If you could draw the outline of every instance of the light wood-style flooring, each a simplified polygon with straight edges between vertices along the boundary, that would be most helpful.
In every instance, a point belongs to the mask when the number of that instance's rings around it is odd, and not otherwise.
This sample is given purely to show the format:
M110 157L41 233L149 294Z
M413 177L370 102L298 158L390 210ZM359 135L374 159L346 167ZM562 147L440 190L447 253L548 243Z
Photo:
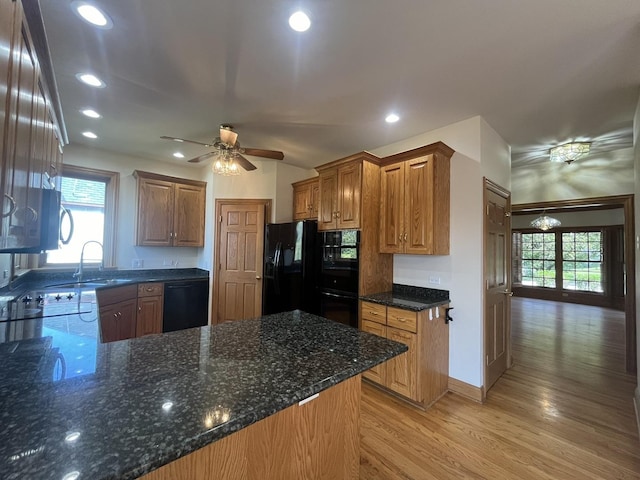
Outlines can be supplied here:
M488 393L486 403L482 405L450 393L425 412L409 406L363 383L361 423L361 480L388 479L545 479L617 479L640 479L640 445L632 398L637 376L624 373L624 316L622 312L595 307L514 297L512 303L512 338L514 366L505 373Z

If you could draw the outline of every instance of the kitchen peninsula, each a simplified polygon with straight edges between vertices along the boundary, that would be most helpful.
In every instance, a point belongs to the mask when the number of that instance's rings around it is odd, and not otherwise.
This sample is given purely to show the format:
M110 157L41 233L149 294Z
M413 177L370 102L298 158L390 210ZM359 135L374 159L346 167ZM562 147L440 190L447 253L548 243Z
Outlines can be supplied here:
M47 363L42 356L26 354L21 361L8 362L12 355L11 342L0 344L3 374L0 378L0 470L5 479L133 479L149 473L148 478L198 478L205 473L216 478L330 478L358 478L359 438L360 373L407 350L405 346L304 312L296 311L105 344L96 344L94 368L84 374L61 380L40 373ZM233 448L217 454L214 447L228 445L231 440ZM328 470L341 464L339 477ZM64 356L66 347L63 343L58 352Z

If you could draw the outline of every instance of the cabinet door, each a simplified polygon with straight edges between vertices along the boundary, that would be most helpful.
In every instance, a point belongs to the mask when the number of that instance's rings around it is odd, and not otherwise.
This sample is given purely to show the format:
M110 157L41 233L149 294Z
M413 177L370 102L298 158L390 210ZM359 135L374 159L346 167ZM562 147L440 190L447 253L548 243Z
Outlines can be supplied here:
M382 363L362 373L364 377L381 385L385 385L386 379L386 373L387 362ZM361 330L381 337L386 338L387 327L379 323L366 320L361 320Z
M336 169L332 169L327 171L322 172L319 177L319 201L318 224L318 230L336 230L336 199L338 183L338 174Z
M308 219L311 215L311 184L305 184L303 185L296 185L293 189L293 221Z
M353 163L338 167L337 190L337 229L355 229L360 228L361 172L362 168L360 163Z
M319 182L315 181L317 182L312 183L310 187L310 200L311 208L310 219L317 219L319 210Z
M426 156L407 161L405 169L405 209L404 216L406 220L406 229L407 237L403 251L408 254L433 254L433 234L434 230L433 201L434 180L433 175L433 155Z
M205 201L205 189L202 187L175 183L175 198L173 244L175 246L181 246L200 247L204 246Z
M155 246L172 246L173 226L174 191L174 184L166 181L151 179L138 179L138 217L136 241L136 245Z
M397 163L381 168L381 174L380 226L380 236L379 249L380 253L402 253L404 244L404 194L405 188L404 179L405 163Z
M137 303L138 311L136 321L136 336L141 336L145 335L162 333L162 325L163 297L161 296L138 297Z
M387 327L387 338L404 344L408 346L409 350L402 354L391 359L387 363L387 370L386 387L399 394L418 402L422 401L418 394L418 361L417 336L418 335L394 328Z
M118 303L100 308L99 313L100 322L101 342L104 343L132 338L136 337L137 299L131 299Z

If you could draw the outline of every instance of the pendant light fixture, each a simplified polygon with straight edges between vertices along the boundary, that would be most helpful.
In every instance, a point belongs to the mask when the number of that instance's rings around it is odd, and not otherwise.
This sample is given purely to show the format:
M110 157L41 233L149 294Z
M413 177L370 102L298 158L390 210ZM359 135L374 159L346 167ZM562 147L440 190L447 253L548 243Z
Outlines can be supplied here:
M530 222L530 226L543 231L547 231L557 227L561 226L561 222L554 218L548 216L544 214Z

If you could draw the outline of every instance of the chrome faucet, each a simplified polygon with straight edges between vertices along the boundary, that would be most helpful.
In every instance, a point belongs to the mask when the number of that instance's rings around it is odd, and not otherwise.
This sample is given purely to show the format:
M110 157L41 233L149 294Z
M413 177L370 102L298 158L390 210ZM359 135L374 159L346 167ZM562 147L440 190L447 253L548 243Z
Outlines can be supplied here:
M104 251L103 246L99 241L89 240L83 244L81 251L81 255L80 260L77 271L73 275L73 277L77 278L78 282L82 282L82 279L84 271L84 254L85 248L88 244L93 243L99 245L102 251L102 259L99 266L99 270L102 271L104 267Z

